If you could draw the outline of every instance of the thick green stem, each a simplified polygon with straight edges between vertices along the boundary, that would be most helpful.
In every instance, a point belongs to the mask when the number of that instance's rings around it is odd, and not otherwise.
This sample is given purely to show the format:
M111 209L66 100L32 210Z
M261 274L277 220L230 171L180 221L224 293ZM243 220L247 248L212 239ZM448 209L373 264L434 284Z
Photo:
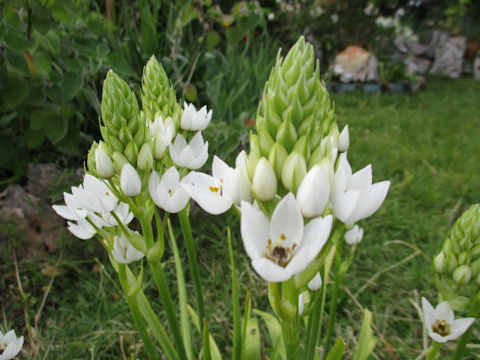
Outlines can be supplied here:
M313 302L313 310L308 317L307 334L305 346L305 360L314 359L314 355L317 341L319 337L320 329L321 325L320 321L322 308L321 306L321 300L322 296L320 291L315 292L312 300Z
M203 295L200 279L200 277L197 260L195 246L192 234L189 218L189 207L187 204L187 207L178 213L179 218L184 239L186 244L188 261L192 277L197 304L197 312L200 319L201 324L205 318Z
M241 347L242 336L241 329L240 308L239 299L237 278L234 257L232 246L230 228L227 228L227 237L229 254L231 270L232 286L232 299L233 321L233 354L232 358L235 360L240 360L242 348Z
M467 343L470 336L473 331L473 323L468 330L461 336L459 340L455 351L452 358L454 360L458 360L462 359L464 352L465 352ZM477 318L480 314L480 292L478 292L473 299L472 303L471 303L468 315L470 317Z
M439 357L439 351L441 347L444 344L436 342L432 342L432 343L428 350L427 351L425 359L428 360L437 360Z
M296 288L294 280L290 280L282 283L282 294L283 302L289 304L295 311L289 316L281 319L282 331L288 360L292 360L301 359L300 344L300 333L298 313L298 302L299 294Z

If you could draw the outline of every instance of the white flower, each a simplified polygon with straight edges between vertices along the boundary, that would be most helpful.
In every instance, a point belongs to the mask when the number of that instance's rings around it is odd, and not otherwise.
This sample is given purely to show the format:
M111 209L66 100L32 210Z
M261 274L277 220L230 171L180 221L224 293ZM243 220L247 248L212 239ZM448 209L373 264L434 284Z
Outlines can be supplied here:
M118 200L116 196L115 196L104 182L89 174L86 174L84 178L83 184L78 187L72 187L72 194L73 196L80 206L90 211L101 213L110 212L116 207Z
M323 282L321 276L319 272L314 276L314 277L308 284L308 288L313 291L315 291L321 288Z
M127 225L133 220L133 214L130 210L129 205L121 201L113 211L117 217L118 217L122 224ZM108 227L109 226L117 226L118 223L114 216L110 213L105 213L100 215L104 221L104 226Z
M23 336L17 338L14 330L10 330L4 335L0 330L0 360L9 360L14 358L20 351L23 346L24 340Z
M114 166L112 161L109 156L104 149L105 144L101 141L98 147L95 152L95 156L96 170L99 176L106 179L111 178L114 174Z
M293 194L289 193L277 205L273 213L271 221L260 211L244 200L241 205L241 233L245 249L252 261L252 266L261 277L270 282L279 282L288 280L294 275L304 270L320 251L328 239L332 225L332 215L322 218L316 218L312 220L304 227L302 214Z
M180 124L180 127L185 130L198 131L203 131L208 125L211 119L212 115L212 110L207 112L206 106L203 106L198 112L193 104L188 104L188 106L186 102L184 104L184 108Z
M71 193L64 192L64 201L66 205L53 205L52 207L55 212L62 217L68 220L75 220L84 219L88 215L90 211L84 208L76 199Z
M67 222L68 226L68 230L75 236L83 240L86 240L91 238L96 234L96 230L88 221L83 219L78 219L77 223L70 221Z
M120 236L114 236L114 242L113 246L112 255L116 261L123 264L127 264L142 259L144 256L144 254L132 246L123 232Z
M177 213L183 209L187 204L189 200L189 196L180 183L180 175L175 167L170 167L162 176L161 180L156 172L152 171L149 181L149 191L152 198L156 205L168 212L173 213Z
M475 319L473 318L465 318L454 320L454 313L447 301L441 303L434 309L428 300L422 297L422 305L424 321L424 324L430 337L435 341L441 343L456 339L460 336L471 326Z
M298 298L298 315L302 315L304 310L305 293L301 293Z
M330 185L333 174L333 169L331 161L326 161L312 167L300 184L296 197L303 215L309 218L321 216L328 202L330 191Z
M336 217L345 223L353 223L357 221L368 217L378 210L385 198L389 188L390 181L383 181L372 185L372 175L371 164L352 175L352 170L346 157L346 153L341 153L337 170L335 173L332 192L330 200Z
M141 180L136 170L129 162L123 165L120 176L120 186L124 193L129 197L134 197L138 195L141 191Z
M154 139L154 158L159 161L163 156L167 147L170 145L172 139L175 134L175 126L171 117L167 117L164 122L161 116L157 116L154 122L150 127L150 133Z
M273 168L269 161L263 157L257 163L253 177L252 183L252 187L256 197L261 201L268 201L272 199L275 195L277 191L277 179Z
M348 150L349 144L349 134L348 125L346 125L342 131L339 136L338 143L338 151L341 152L345 152Z
M235 169L233 169L227 173L225 180L224 187L223 185L224 194L232 199L233 203L239 206L242 201L252 202L252 192L251 190L247 172L247 155L245 151L241 151L237 156Z
M201 132L197 132L188 145L183 135L179 134L176 137L174 143L169 145L170 155L175 164L179 166L188 168L194 170L198 169L205 164L208 158L208 142L204 142Z
M357 225L354 226L354 227L346 232L344 237L346 242L350 245L352 245L360 243L363 237L363 232L364 234L363 228L361 228Z

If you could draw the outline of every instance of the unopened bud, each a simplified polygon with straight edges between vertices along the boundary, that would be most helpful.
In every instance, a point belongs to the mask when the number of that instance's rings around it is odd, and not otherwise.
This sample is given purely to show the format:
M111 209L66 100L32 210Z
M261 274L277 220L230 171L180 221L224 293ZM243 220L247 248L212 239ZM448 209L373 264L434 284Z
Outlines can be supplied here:
M125 156L131 164L136 164L136 160L138 156L138 148L135 142L131 141L133 142L128 143L125 149L124 156L125 154Z
M441 274L442 273L443 273L445 266L445 254L442 252L440 252L434 259L434 267L436 272Z
M149 171L153 166L153 158L151 149L149 145L145 143L146 144L143 144L140 150L137 161L137 168L144 171Z
M281 144L277 143L276 142L270 150L269 155L269 161L272 165L278 178L281 178L281 175L284 164L286 159L288 155L285 149Z
M286 189L295 193L307 172L306 162L303 156L297 153L291 153L287 158L285 162L284 166L282 170L282 182Z
M95 159L97 174L102 178L107 179L111 178L114 174L114 166L111 159L107 152L106 146L104 142L100 141L99 145L95 153Z
M344 152L348 150L349 144L349 134L348 125L346 125L342 131L339 137L338 142L338 148L339 152Z
M457 268L458 264L456 257L451 253L447 253L447 257L446 261L447 269L449 272L452 272Z
M128 163L128 159L122 154L118 152L114 152L112 156L114 164L118 172L121 172L121 170L126 163Z
M454 271L453 276L454 281L458 284L462 285L467 284L469 283L472 276L471 268L467 265L461 265Z
M133 166L129 162L123 166L121 171L120 180L120 184L121 188L125 194L129 197L134 197L138 195L141 191L141 180L137 172Z
M252 185L255 196L261 201L268 201L272 199L275 195L277 191L277 180L272 165L268 161L268 160L262 157L257 164L253 178Z

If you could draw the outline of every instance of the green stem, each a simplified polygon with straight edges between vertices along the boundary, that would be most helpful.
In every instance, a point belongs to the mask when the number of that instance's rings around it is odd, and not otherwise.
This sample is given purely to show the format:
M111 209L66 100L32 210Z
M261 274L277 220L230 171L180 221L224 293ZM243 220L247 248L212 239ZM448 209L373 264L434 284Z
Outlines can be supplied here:
M187 204L187 207L178 213L182 231L186 246L189 266L191 272L194 288L197 304L197 312L199 316L200 322L201 324L205 318L204 306L202 289L200 279L195 247L190 224L189 217L189 207Z
M227 238L230 261L231 270L232 286L232 299L233 321L233 360L241 360L241 346L242 336L241 329L240 308L239 299L237 278L234 257L232 245L231 241L231 237L230 228L227 228Z
M318 291L314 293L313 302L313 310L308 317L307 333L305 347L305 359L314 359L314 355L317 339L318 339L320 330L321 306L320 307L322 297L321 293Z
M460 360L465 352L467 343L470 336L473 331L473 323L468 330L461 336L454 353L452 359L455 360ZM477 318L480 314L480 292L478 292L473 299L472 304L471 302L470 309L468 315L470 317Z
M336 269L333 293L331 301L326 335L325 340L325 350L324 354L328 354L330 348L332 335L333 335L333 329L335 320L340 287L342 280L343 275L341 269L342 249L344 240L342 235L336 243L335 264Z
M443 344L434 341L431 345L427 351L425 359L428 360L437 360L439 357L439 351L440 349Z
M296 288L294 280L290 280L282 283L282 295L283 301L290 305L295 311L289 316L281 319L282 330L287 356L287 360L292 360L301 359L300 344L300 334L298 314L298 300L299 294Z

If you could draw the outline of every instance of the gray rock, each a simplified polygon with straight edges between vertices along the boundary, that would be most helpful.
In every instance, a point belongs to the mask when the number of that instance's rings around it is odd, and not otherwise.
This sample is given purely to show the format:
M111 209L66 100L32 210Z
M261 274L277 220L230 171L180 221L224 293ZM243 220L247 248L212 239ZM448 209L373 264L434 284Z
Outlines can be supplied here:
M48 193L52 191L60 178L61 172L52 164L34 164L32 163L28 165L27 179L28 181L26 187L27 192L33 195L38 196L43 196Z
M423 74L429 71L430 67L431 67L432 61L426 58L424 58L416 56L410 56L405 60L406 68L407 73L411 75L422 74Z
M479 80L480 80L480 51L478 51L475 57L473 64L473 75L474 79Z
M466 47L466 41L465 37L459 36L451 37L439 44L435 51L435 59L431 71L433 73L448 75L455 78L461 75L463 64L463 58Z

